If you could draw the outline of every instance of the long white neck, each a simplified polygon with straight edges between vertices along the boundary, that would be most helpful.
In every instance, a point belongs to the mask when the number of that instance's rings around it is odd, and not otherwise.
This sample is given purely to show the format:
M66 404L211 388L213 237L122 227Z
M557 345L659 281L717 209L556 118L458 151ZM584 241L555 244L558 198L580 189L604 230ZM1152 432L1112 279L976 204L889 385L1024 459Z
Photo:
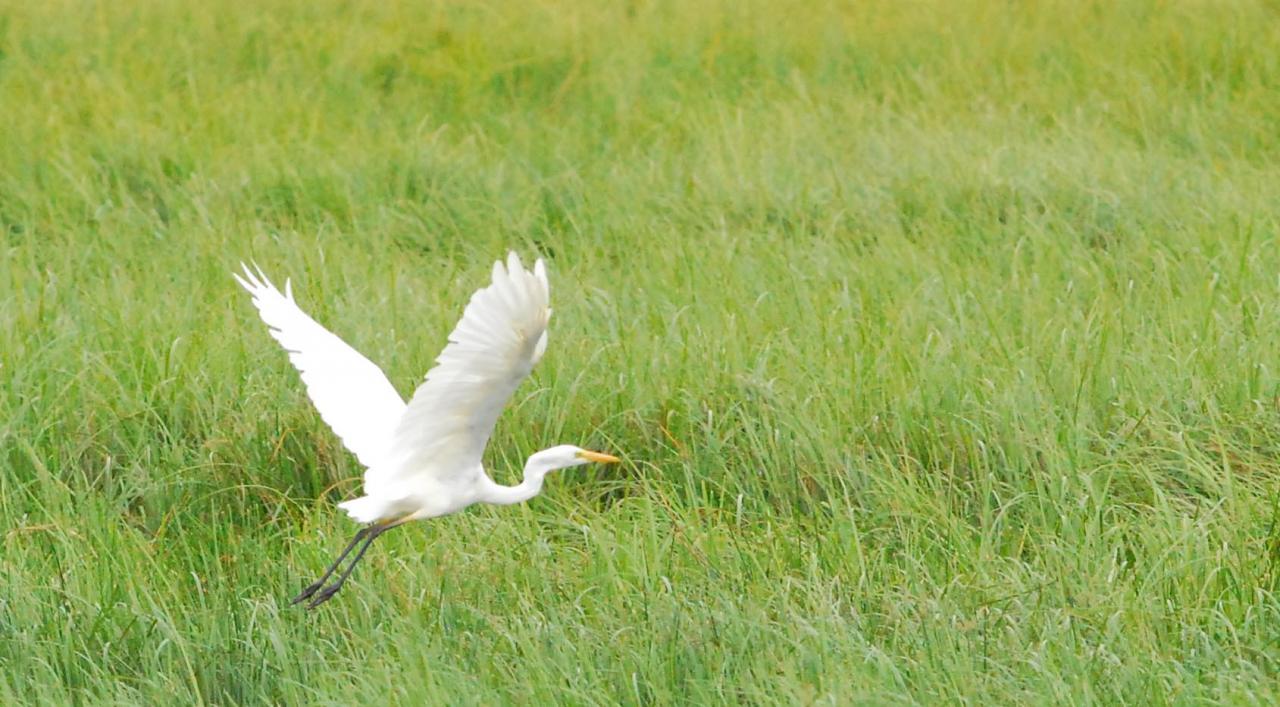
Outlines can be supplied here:
M537 495L541 491L546 473L553 469L545 462L539 460L537 455L533 455L525 464L522 483L514 486L504 486L491 481L482 491L480 501L487 503L501 505L509 505L523 502Z

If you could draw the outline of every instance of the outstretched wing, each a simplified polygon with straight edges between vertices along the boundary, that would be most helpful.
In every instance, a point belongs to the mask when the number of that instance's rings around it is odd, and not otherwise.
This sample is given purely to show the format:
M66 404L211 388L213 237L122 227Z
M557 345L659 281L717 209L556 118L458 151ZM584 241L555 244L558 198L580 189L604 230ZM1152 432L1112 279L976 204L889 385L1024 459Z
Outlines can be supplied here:
M550 314L548 284L544 264L539 259L531 270L526 270L515 253L510 253L505 268L500 261L494 265L491 285L477 291L471 298L445 349L412 397L396 429L386 466L371 468L365 473L365 494L377 493L379 489L426 474L441 482L456 474L473 473L480 463L481 456L503 406L546 349L546 332Z
M244 276L234 275L236 279L253 297L253 303L275 339L288 351L291 361L300 373L309 395L322 418L363 465L372 468L385 460L393 433L406 405L384 374L375 364L316 322L296 305L287 279L283 295L259 270L255 272L242 264Z

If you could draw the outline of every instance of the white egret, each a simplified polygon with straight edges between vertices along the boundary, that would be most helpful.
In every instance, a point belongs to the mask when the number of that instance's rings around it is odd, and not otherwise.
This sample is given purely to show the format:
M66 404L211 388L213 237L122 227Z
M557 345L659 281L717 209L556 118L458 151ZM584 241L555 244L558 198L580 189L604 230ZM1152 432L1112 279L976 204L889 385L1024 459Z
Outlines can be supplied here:
M448 515L479 502L504 505L522 502L540 493L547 472L594 462L619 462L616 457L565 444L530 455L520 484L510 487L496 484L484 471L481 457L502 407L546 350L549 316L549 288L544 264L540 259L527 271L513 251L505 265L495 262L491 284L475 292L437 361L406 405L378 366L312 319L296 305L288 279L283 294L259 270L251 271L246 265L236 279L248 292L271 334L287 351L320 415L364 467L363 496L337 504L354 520L366 524L317 582L306 587L293 603L310 599L310 609L330 599L342 586L375 538L391 528L410 521ZM364 544L335 582L325 584L361 540Z

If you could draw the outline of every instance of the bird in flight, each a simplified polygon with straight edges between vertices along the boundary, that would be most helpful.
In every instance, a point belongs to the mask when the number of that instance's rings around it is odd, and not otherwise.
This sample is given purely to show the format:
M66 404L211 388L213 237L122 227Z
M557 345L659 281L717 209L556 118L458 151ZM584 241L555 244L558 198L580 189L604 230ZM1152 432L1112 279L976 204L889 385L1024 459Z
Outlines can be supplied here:
M295 302L288 279L282 294L261 271L242 264L243 276L233 275L247 291L273 337L286 349L320 415L364 467L364 495L338 504L353 520L365 524L323 575L291 601L295 604L309 599L308 609L324 603L341 588L374 540L389 529L408 522L451 514L478 502L506 505L522 502L540 493L547 472L594 462L617 463L619 458L566 444L533 453L525 463L522 483L509 487L495 483L484 471L481 457L503 406L545 352L550 311L546 268L540 259L528 271L513 251L505 263L495 261L491 283L473 294L444 349L407 404L376 365L307 315ZM325 584L358 545L354 558L332 583Z

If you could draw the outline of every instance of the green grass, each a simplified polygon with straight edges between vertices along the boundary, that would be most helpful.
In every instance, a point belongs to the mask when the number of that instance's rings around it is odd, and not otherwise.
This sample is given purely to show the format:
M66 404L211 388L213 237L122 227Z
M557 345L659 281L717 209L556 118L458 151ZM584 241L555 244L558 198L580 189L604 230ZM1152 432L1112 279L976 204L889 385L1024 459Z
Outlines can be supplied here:
M389 2L322 0L88 2L0 3L0 704L408 704L935 703L1243 703L1280 699L1280 6L1273 2L568 2ZM626 465L556 474L542 496L519 508L482 508L388 534L340 596L312 614L286 605L354 531L332 504L357 492L360 469L310 407L296 375L228 274L241 259L255 259L327 325L382 365L406 395L431 362L470 293L508 248L549 258L555 311L549 353L502 419L486 457L498 481L513 482L525 454L561 442L619 451Z

